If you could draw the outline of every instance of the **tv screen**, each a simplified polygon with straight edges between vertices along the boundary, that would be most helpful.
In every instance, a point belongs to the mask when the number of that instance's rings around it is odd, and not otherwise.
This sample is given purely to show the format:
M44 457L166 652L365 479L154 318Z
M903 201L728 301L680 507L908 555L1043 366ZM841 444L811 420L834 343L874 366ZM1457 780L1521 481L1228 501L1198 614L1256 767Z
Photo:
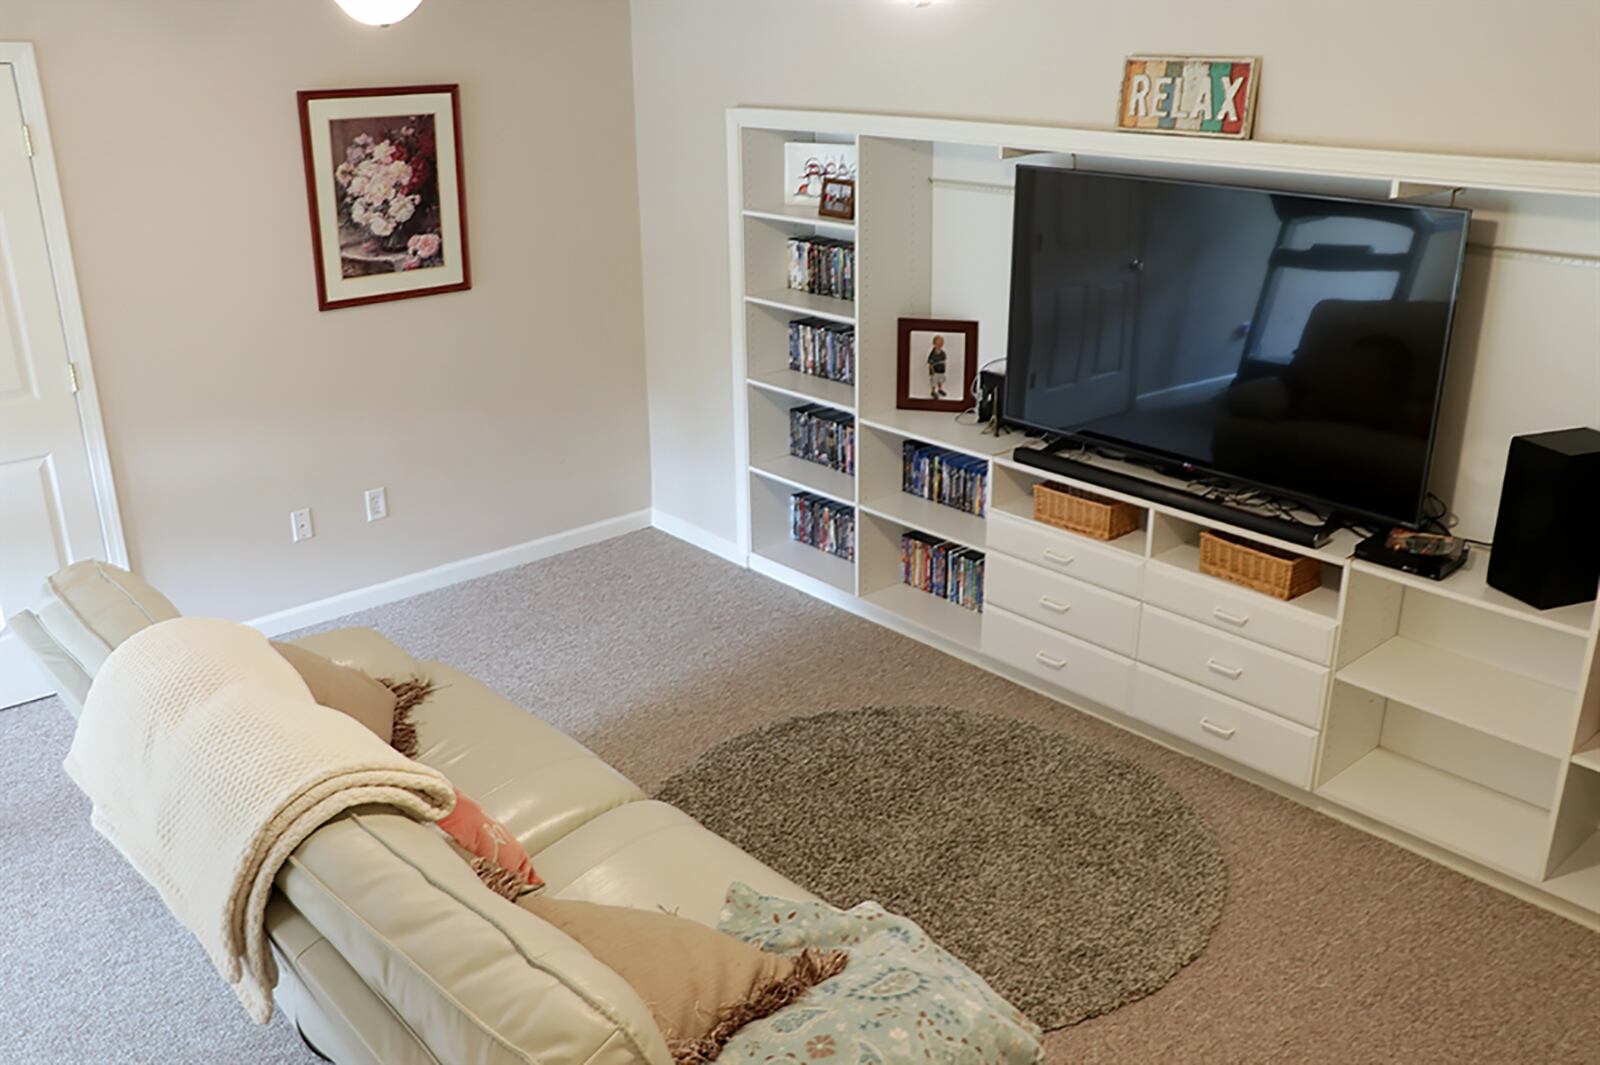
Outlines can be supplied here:
M1007 422L1053 433L1070 434L1109 449L1241 482L1358 519L1415 525L1421 517L1469 214L1468 210L1302 195L1236 187L1021 165L1017 173L1005 408Z

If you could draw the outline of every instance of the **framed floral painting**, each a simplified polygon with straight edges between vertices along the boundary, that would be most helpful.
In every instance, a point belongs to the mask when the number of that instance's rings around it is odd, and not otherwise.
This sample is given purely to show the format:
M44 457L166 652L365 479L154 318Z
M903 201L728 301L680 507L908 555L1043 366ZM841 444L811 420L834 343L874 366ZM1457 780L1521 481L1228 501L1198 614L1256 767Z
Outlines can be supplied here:
M470 289L467 223L461 160L459 89L455 84L386 88L301 91L298 97L319 306L323 310Z

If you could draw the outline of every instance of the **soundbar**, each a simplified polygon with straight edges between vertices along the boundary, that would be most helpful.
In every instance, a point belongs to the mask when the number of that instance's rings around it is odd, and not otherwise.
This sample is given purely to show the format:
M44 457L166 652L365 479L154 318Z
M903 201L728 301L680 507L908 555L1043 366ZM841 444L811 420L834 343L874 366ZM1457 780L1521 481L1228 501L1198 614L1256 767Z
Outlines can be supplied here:
M1019 447L1013 451L1013 460L1023 464L1197 514L1302 546L1319 547L1326 543L1340 526L1338 521L1330 519L1319 526L1244 510L1172 487L1031 447Z

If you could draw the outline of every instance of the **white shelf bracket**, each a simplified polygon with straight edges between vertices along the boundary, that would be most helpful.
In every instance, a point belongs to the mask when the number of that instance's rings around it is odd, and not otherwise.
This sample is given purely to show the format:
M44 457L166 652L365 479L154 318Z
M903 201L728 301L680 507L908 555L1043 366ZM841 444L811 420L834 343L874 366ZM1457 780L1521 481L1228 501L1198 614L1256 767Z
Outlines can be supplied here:
M1043 155L1066 156L1067 162L1063 169L1077 169L1077 152L1064 153L1040 149L1030 149L1001 145L998 150L998 159L1003 162L1029 156Z
M1402 200L1417 199L1437 195L1450 194L1453 203L1455 194L1462 191L1459 187L1413 182L1396 178L1390 180L1389 200Z

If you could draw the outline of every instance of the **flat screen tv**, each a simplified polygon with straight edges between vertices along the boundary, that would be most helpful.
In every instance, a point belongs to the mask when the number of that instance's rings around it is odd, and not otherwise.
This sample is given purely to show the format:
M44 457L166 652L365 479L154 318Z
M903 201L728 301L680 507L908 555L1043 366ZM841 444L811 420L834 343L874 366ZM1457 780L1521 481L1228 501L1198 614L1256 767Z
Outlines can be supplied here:
M1468 227L1469 211L1024 165L1017 172L1005 410L1007 423L1073 437L1118 453L1257 487L1351 519L1415 526L1422 518L1446 357Z

